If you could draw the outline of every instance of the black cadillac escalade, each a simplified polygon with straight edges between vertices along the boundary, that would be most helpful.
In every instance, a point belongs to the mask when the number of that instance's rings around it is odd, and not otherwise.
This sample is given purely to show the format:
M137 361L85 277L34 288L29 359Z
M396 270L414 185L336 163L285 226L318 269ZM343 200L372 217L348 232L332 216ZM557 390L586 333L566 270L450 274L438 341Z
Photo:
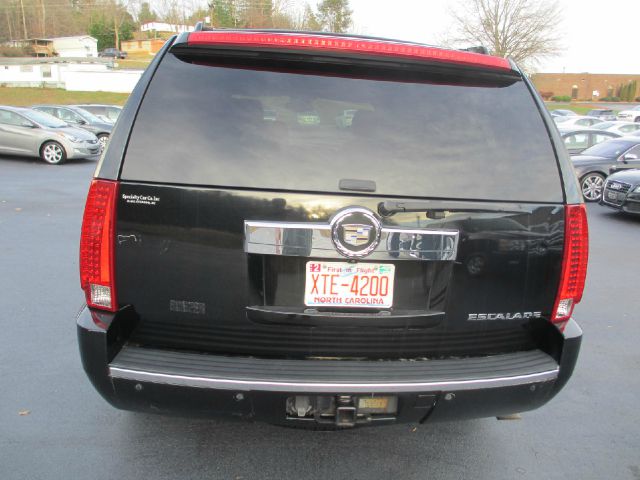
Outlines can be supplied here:
M80 242L80 274L87 304L76 319L83 367L101 396L118 408L153 412L235 416L282 424L329 428L503 415L533 409L546 403L566 384L576 363L582 332L571 316L584 288L588 247L586 215L573 169L553 122L528 80L510 60L474 53L381 39L299 32L198 30L171 38L146 71L124 109L89 189Z

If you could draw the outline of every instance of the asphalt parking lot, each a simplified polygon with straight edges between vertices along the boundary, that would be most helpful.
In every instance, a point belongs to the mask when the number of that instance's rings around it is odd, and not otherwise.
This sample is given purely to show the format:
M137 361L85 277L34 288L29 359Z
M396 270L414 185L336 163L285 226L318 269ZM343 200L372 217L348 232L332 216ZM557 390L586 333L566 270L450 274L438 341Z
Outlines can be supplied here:
M640 479L640 373L640 303L638 290L640 219L628 218L597 205L590 205L591 253L587 289L574 314L585 333L581 356L574 376L566 388L546 406L510 422L487 419L464 422L398 426L323 433L231 421L172 418L117 411L100 398L82 372L76 344L74 317L84 299L78 281L77 249L84 200L95 161L75 161L63 166L49 166L38 160L0 158L0 479L203 479L442 479Z

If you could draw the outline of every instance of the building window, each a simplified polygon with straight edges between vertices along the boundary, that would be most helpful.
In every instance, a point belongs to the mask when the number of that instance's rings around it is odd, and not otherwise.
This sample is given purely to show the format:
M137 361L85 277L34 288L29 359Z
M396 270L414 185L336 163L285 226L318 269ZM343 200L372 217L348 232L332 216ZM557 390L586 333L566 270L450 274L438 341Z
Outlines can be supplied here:
M21 65L20 68L20 72L24 73L28 73L33 72L33 66L31 65Z
M51 78L51 67L47 65L46 66L42 66L40 67L41 73L42 78Z

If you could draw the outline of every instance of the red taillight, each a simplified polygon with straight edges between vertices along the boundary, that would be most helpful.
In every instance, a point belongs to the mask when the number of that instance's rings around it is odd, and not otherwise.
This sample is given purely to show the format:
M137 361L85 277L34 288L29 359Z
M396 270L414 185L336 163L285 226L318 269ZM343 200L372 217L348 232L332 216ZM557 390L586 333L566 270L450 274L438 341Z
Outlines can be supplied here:
M561 275L559 287L551 319L553 323L564 324L570 317L574 307L581 300L585 284L588 258L588 228L586 210L584 205L566 205L565 210L565 242Z
M188 45L239 45L256 47L310 50L321 50L355 54L367 54L402 57L421 60L427 60L471 66L477 66L510 71L511 66L508 60L504 58L462 51L444 49L413 44L379 40L354 38L326 35L279 33L203 31L189 34Z
M80 244L80 273L81 287L85 293L87 305L91 307L112 311L117 311L115 283L115 219L118 183L113 181L94 179L90 187L85 207L82 226Z

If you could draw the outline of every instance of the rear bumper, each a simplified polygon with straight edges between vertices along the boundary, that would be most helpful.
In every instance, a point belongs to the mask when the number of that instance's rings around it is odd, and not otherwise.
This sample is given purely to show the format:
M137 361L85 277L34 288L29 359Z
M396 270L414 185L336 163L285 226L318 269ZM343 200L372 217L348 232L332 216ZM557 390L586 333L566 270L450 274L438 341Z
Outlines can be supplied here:
M285 408L287 401L297 395L308 395L314 398L332 396L366 397L385 395L397 396L399 406L393 415L370 415L359 424L414 422L495 416L535 409L550 400L566 383L572 372L578 355L582 332L574 321L570 321L565 330L558 359L539 350L477 358L419 361L340 361L282 360L229 357L143 348L124 343L133 320L123 311L116 315L93 312L84 307L77 319L79 345L83 366L91 381L104 398L117 408L141 411L205 416L228 415L282 424L304 423L309 420L288 415Z

